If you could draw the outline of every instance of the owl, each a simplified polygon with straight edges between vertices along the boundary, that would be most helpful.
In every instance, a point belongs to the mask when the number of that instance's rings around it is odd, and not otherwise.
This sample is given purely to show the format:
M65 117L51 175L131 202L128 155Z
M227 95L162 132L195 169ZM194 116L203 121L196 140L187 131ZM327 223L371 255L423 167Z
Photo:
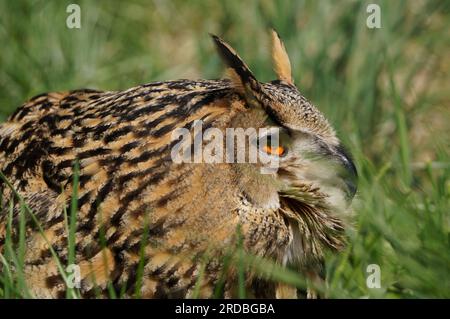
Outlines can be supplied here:
M293 269L310 282L323 281L325 251L342 251L346 241L345 233L351 222L351 202L356 190L357 172L351 158L324 115L300 93L294 84L287 52L277 33L272 30L272 59L277 79L267 83L260 82L231 46L218 37L212 36L216 48L227 68L227 78L217 80L180 80L148 83L122 91L100 91L87 89L41 94L20 106L0 128L0 158L2 206L0 213L0 251L4 249L9 227L13 241L19 238L21 214L26 214L23 276L32 295L39 298L64 298L68 291L66 267L71 260L77 270L79 295L84 298L107 297L111 289L125 297L160 298L222 297L231 298L238 295L240 269L235 262L236 253ZM214 161L174 161L174 149L182 141L173 134L181 129L193 135L186 142L195 158L196 141L195 124L200 121L204 132L210 128L224 136L229 128L264 130L264 135L256 138L257 161L231 161L219 158ZM296 288L264 277L247 265L243 270L243 284L249 298L296 298L299 292ZM226 152L248 155L236 142ZM72 238L67 225L72 216L75 222ZM206 147L208 141L204 133L199 145ZM77 206L74 215L67 217L74 202ZM317 294L311 288L307 296L313 297ZM224 141L216 146L230 146Z

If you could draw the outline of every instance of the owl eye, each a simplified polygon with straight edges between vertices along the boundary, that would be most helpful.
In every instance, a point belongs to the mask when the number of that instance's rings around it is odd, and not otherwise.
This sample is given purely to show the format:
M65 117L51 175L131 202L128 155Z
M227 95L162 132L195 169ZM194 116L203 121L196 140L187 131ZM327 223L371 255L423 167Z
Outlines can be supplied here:
M278 136L267 135L259 140L258 142L260 149L261 150L270 155L275 156L281 157L285 155L286 153L286 148L282 146L278 145L274 145L272 144L272 140L273 138L277 138Z
M263 147L263 150L267 153L271 155L282 156L285 154L285 148L284 148L281 146L280 146L273 148L267 145Z

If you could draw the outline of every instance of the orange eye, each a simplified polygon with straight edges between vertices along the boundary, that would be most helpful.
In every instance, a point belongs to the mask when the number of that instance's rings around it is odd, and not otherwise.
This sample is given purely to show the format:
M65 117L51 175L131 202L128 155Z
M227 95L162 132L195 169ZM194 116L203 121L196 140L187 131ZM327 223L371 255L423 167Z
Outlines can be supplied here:
M281 156L285 153L285 149L281 146L279 146L275 148L273 148L269 146L264 146L263 148L265 152L271 155L274 155Z

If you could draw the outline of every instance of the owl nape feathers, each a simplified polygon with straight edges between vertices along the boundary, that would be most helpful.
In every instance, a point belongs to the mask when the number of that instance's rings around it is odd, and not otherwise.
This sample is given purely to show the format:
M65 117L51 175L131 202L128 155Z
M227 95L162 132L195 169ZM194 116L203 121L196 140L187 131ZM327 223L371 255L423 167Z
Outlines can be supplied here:
M272 58L277 79L267 83L259 82L249 68L229 45L213 35L218 52L227 67L229 78L220 80L181 80L149 83L122 91L100 91L87 89L43 94L34 97L18 108L0 128L0 169L4 177L1 182L2 208L0 212L0 252L4 253L8 238L17 243L24 203L30 209L26 219L23 275L33 296L41 298L65 297L68 287L57 261L65 268L71 259L80 271L79 292L82 297L108 296L108 289L122 291L124 297L163 298L213 297L220 282L220 296L229 298L237 296L238 277L236 264L224 262L235 247L248 254L294 270L309 282L322 282L325 250L340 251L345 245L345 231L351 223L351 201L355 193L357 173L354 164L325 117L295 88L288 55L278 35L272 31ZM265 155L277 159L278 169L263 174L264 163L219 162L215 163L177 163L172 160L171 151L178 141L171 137L177 128L192 131L193 123L201 120L204 127L224 132L228 128L278 129L280 142L275 150L269 147L263 148ZM249 297L296 298L298 289L262 276L247 266L244 284ZM71 258L67 218L75 193L77 205ZM77 187L72 181L78 176Z

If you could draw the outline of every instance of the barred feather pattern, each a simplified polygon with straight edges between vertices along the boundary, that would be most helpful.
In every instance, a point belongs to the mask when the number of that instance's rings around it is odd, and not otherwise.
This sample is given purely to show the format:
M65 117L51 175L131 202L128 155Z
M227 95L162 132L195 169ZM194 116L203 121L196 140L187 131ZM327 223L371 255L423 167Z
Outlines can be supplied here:
M320 277L325 249L340 250L345 246L344 230L346 225L343 204L354 195L356 170L324 116L290 83L280 80L264 83L259 82L233 49L216 36L218 50L235 76L230 80L182 80L150 83L122 91L80 90L42 94L23 104L0 128L0 169L8 181L0 181L3 207L0 213L0 252L6 243L8 219L12 211L12 238L17 241L21 209L18 197L24 200L33 213L40 227L29 217L26 224L25 277L33 295L43 298L65 297L68 289L52 252L56 254L63 266L69 262L68 237L64 211L69 211L73 191L74 164L79 165L75 238L75 264L80 267L82 297L108 296L110 288L123 293L125 297L168 298L212 297L219 282L222 286L219 296L237 297L236 265L225 267L226 257L239 245L251 255L268 259L276 264L293 267L314 278ZM178 127L192 130L196 120L203 121L203 128L257 128L277 126L287 133L292 149L281 162L277 173L260 175L260 163L174 163L170 152L178 141L171 136ZM246 289L251 297L291 298L297 296L296 288L262 278L253 269L246 269ZM314 153L320 162L307 157L306 153ZM287 53L276 56L286 59Z
M38 95L23 105L0 128L0 169L32 210L44 230L42 235L30 219L27 224L26 276L34 294L39 297L65 297L66 287L48 247L49 242L64 265L68 260L68 235L65 227L63 209L70 204L72 192L72 168L76 158L80 165L76 238L76 262L81 268L82 281L81 292L84 297L92 297L99 286L101 294L107 294L106 285L109 280L117 290L123 289L130 297L134 292L144 228L148 227L148 244L144 250L143 284L140 291L142 297L191 297L198 275L200 254L213 244L223 247L229 245L233 240L239 218L251 219L247 244L258 256L276 256L276 251L290 240L287 228L280 215L272 211L261 215L249 204L243 205L237 188L223 189L223 182L234 178L227 170L188 164L175 164L170 160L171 134L174 129L180 127L190 128L194 120L203 119L205 126L226 127L236 112L246 107L242 97L235 93L228 80L206 81L178 81L153 83L118 92L104 92L92 90L79 90ZM8 187L2 182L2 193L5 205L0 215L0 247L4 244L9 204L14 201L14 226L18 223L19 205ZM210 296L218 275L219 264L215 258L207 264L207 275L200 289L200 296ZM220 202L225 195L229 200ZM220 193L211 190L219 187ZM202 200L206 193L208 200Z

